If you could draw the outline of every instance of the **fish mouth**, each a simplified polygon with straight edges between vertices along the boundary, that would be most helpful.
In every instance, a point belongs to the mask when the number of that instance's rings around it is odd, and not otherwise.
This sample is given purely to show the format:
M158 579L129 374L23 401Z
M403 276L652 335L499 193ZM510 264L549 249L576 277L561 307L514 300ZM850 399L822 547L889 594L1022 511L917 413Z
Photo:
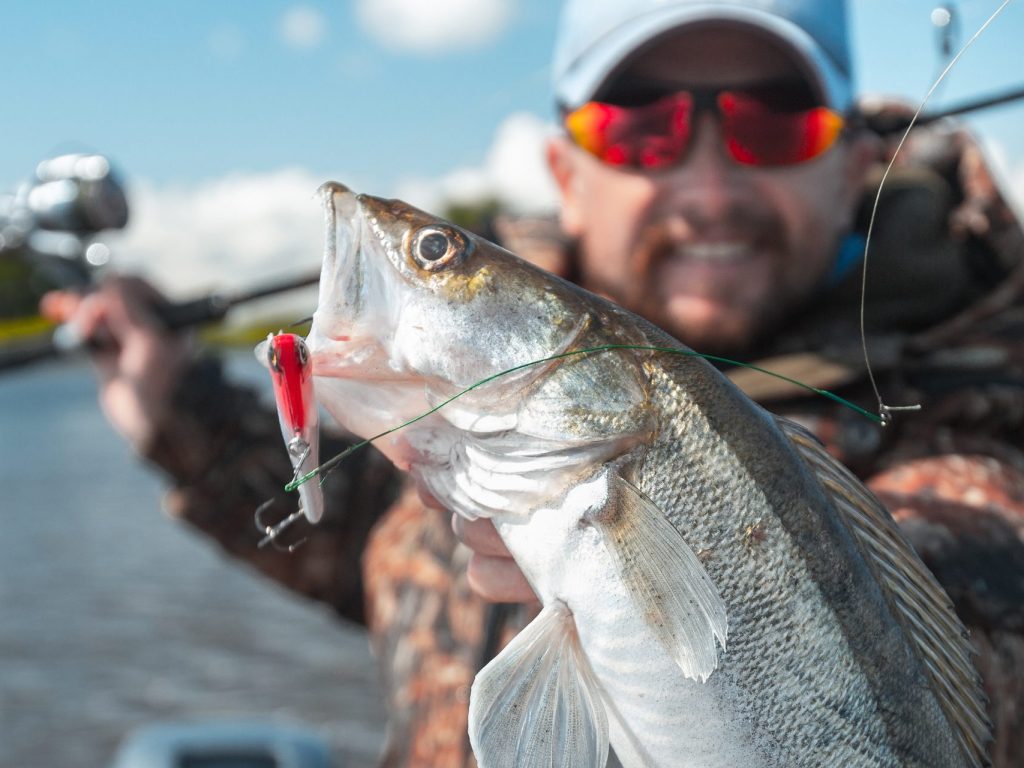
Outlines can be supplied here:
M375 224L376 206L383 202L364 194L356 193L343 184L329 180L317 190L324 207L326 236L317 307L307 341L312 354L315 376L386 381L402 379L402 374L394 370L390 352L390 345L396 321L394 315L396 283L390 260L385 254L387 247Z
M317 191L324 207L326 220L325 270L329 261L336 270L341 252L343 261L350 261L359 246L362 218L357 194L341 183L333 181L328 181L321 185Z
M366 313L366 264L361 252L364 224L364 218L358 195L340 182L328 181L320 186L317 192L324 209L325 221L325 240L317 306L307 342L315 349L315 368L324 368L325 356L334 360L333 368L344 358L369 345L372 340L359 330Z

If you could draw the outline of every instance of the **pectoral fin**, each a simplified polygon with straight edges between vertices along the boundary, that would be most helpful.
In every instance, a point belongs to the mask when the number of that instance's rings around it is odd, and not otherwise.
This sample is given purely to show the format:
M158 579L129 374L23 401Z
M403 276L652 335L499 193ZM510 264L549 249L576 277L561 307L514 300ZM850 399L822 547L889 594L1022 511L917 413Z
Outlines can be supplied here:
M717 665L716 637L724 650L727 636L726 607L710 577L693 551L656 505L629 481L613 471L610 475L607 504L588 518L601 532L628 589L636 601L639 612L686 676L704 683Z
M566 768L589 768L606 765L608 754L608 725L598 683L581 648L572 615L564 603L557 602L548 606L493 660L477 676L472 686L469 713L470 740L480 768L555 766Z

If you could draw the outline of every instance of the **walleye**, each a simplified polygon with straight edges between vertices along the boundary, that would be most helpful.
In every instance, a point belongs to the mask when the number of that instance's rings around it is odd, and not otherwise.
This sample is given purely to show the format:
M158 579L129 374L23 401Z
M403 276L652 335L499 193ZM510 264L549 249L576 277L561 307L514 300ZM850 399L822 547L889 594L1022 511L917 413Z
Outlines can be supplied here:
M635 347L684 347L639 317L520 260L505 250L404 203L355 194L338 183L323 186L329 224L318 304L308 341L321 404L346 428L366 438L418 416L477 382L531 361L612 344L621 348L562 357L502 375L376 443L389 458L450 509L468 518L490 517L543 604L540 615L479 673L470 693L470 739L480 766L602 766L611 744L625 766L981 766L989 728L966 634L946 597L876 500L802 428L760 409L703 359Z
M296 476L309 472L318 465L318 413L313 381L312 364L309 351L303 339L295 333L272 334L257 346L256 356L270 372L283 439ZM324 508L323 494L318 482L312 481L299 486L301 509L309 521L314 524L321 519Z

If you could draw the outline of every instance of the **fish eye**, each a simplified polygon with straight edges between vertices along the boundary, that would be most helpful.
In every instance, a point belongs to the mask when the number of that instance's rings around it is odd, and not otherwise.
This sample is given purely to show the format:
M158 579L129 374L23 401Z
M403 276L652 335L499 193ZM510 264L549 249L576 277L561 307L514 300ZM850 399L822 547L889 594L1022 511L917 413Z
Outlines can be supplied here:
M416 233L411 244L412 256L421 268L432 271L440 270L457 262L464 256L467 251L468 242L464 235L456 230L431 226L423 228Z
M308 349L304 343L299 342L296 346L297 348L298 359L300 364L303 368L307 363L309 354Z
M449 246L448 238L441 232L434 231L422 236L417 243L418 253L421 259L429 261L437 261L447 253Z

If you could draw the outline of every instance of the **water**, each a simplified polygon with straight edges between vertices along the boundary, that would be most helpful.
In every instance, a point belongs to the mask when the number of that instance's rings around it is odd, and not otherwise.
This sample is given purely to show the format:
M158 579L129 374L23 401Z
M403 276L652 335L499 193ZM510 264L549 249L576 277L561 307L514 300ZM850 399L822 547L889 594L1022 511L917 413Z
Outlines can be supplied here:
M139 462L98 412L93 376L87 365L62 363L0 376L0 699L0 766L46 768L107 766L123 736L134 728L158 721L234 717L269 719L311 726L333 745L341 766L373 766L383 740L385 715L364 631L336 620L326 608L294 596L220 555L212 544L160 513L163 480Z

